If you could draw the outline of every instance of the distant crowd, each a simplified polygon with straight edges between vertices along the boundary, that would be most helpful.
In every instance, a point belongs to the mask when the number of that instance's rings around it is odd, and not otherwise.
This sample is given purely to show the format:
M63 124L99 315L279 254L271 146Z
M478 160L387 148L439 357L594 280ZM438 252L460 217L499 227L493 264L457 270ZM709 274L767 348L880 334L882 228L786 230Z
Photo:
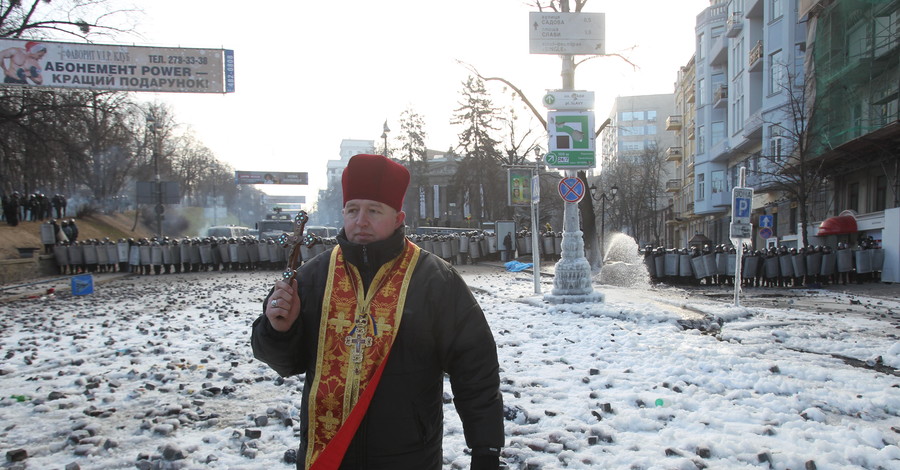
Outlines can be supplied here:
M53 217L60 219L67 217L67 211L68 201L67 197L61 194L56 194L50 197L42 193L35 193L24 195L14 190L9 196L4 192L0 197L2 201L2 220L10 226L16 226L21 221L42 221Z

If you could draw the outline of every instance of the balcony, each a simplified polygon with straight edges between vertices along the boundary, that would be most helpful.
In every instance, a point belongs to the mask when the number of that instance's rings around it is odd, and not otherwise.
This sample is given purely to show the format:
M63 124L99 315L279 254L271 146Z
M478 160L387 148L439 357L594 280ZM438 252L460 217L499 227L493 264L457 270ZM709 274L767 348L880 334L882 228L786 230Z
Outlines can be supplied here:
M689 128L688 129L688 139L691 140L695 140L694 122L692 121Z
M679 179L671 179L666 182L666 192L677 192L681 190L681 180Z
M677 162L682 160L683 156L683 147L668 147L665 153L666 161L675 161Z
M737 37L741 32L743 28L743 16L741 12L732 12L728 17L726 24L726 36L730 38Z
M719 108L727 106L728 96L728 86L725 84L718 84L714 90L713 94L713 98L714 108Z
M674 131L681 130L683 123L683 119L682 115L670 115L666 120L666 131Z
M695 91L694 86L690 86L685 92L685 98L688 103L694 103L695 101Z
M762 136L763 119L760 110L757 110L746 119L742 131L742 137L745 139L760 139Z
M762 58L764 53L763 47L763 43L760 39L754 47L750 50L748 62L748 67L750 72L759 72L762 68L763 62Z

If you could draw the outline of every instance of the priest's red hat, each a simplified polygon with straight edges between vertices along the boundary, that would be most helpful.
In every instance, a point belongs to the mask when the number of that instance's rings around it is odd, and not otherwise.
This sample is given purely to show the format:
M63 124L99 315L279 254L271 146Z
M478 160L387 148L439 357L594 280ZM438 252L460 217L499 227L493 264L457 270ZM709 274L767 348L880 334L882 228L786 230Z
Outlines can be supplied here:
M374 200L385 204L398 211L402 210L403 201L410 179L410 174L405 167L381 155L358 154L352 157L343 172L342 179L343 199L344 205L351 200L359 199Z

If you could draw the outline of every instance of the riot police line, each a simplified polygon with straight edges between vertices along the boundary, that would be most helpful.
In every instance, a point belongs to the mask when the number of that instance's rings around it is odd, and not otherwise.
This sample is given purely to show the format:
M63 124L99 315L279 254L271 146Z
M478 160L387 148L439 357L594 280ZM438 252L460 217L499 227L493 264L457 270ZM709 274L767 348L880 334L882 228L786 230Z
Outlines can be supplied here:
M197 272L269 270L276 271L284 269L291 248L282 246L276 238L260 240L250 236L236 238L212 237L192 237L134 238L113 240L109 238L72 241L61 240L51 246L60 275L115 272L154 275ZM516 256L530 256L533 250L531 232L524 230L516 233L516 240L511 253L504 255L495 233L482 230L472 230L454 233L409 234L409 239L422 248L439 256L452 264L464 264L484 261L512 259ZM560 252L561 233L542 232L538 249L542 257L558 257ZM301 246L301 255L305 261L337 244L336 238L319 238L315 246Z
M871 282L879 282L884 261L884 252L872 238L860 239L859 245L852 248L845 243L838 243L835 248L828 246L812 246L804 248L771 247L765 250L753 250L747 246L743 247L741 259L741 286L746 287L817 287L825 285ZM661 247L653 248L648 245L641 251L652 281L678 285L734 286L737 257L734 246L719 245L714 248L709 246L667 250Z
M115 272L154 275L195 272L271 270L278 271L285 268L290 248L285 248L275 239L259 240L251 236L236 238L225 238L205 237L121 239L114 241L107 238L70 242L64 241L53 245L52 250L60 274L73 274ZM328 249L337 243L334 238L322 238L312 247L301 246L301 253L304 259L308 259Z
M413 233L408 235L409 239L421 248L435 254L451 264L473 264L484 261L507 261L519 256L531 256L534 249L530 230L522 230L515 233L515 241L510 250L505 250L499 241L496 233L483 230L466 230L453 233ZM557 257L561 252L561 233L549 232L542 232L539 238L538 252L542 257L549 258Z

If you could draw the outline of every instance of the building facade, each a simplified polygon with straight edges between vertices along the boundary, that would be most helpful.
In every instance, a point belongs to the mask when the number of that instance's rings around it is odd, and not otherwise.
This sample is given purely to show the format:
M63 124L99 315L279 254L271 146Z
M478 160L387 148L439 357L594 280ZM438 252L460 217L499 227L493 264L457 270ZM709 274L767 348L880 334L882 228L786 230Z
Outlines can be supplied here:
M729 243L731 189L739 185L740 169L746 169L746 186L754 189L752 224L758 228L760 215L773 221L771 238L762 239L755 230L752 244L756 247L855 244L870 237L885 250L885 276L900 282L900 105L900 0L714 0L697 18L695 55L679 73L675 88L675 113L668 118L667 129L674 132L678 145L670 151L677 168L670 186L674 197L673 248L682 248L692 235L705 234L715 243ZM838 220L851 220L846 226L835 228ZM807 174L816 181L802 181Z

